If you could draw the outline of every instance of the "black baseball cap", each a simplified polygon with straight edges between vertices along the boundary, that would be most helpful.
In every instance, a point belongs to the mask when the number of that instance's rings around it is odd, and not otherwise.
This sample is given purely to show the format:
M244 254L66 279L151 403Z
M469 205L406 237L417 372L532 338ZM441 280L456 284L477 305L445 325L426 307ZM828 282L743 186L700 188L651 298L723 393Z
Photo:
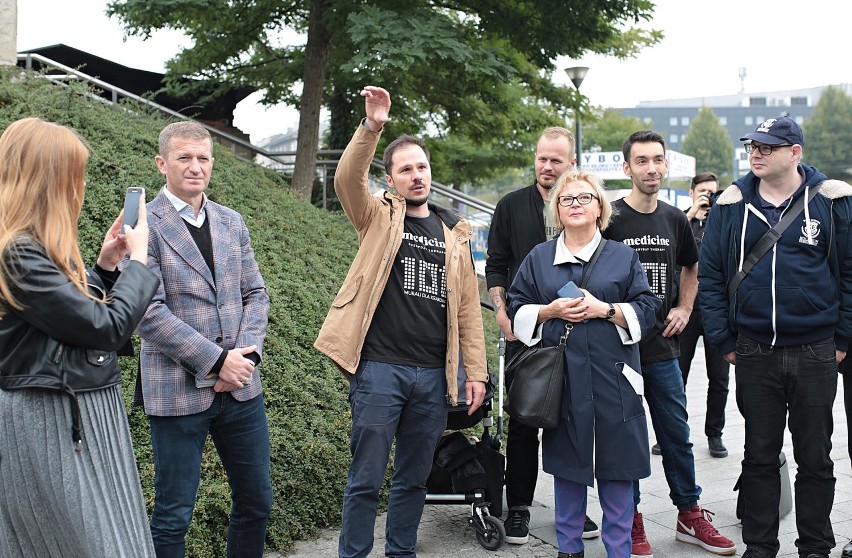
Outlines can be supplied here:
M768 145L797 144L803 147L805 143L802 129L794 120L787 116L767 119L756 128L755 132L750 133L745 136L740 138L740 141L756 141Z

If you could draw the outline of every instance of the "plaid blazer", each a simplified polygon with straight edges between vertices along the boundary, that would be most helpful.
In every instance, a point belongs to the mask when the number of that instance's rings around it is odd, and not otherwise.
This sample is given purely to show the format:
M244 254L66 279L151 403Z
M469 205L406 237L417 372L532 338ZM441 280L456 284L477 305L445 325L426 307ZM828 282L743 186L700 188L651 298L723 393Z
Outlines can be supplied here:
M158 416L182 416L205 411L212 403L215 393L212 387L197 388L194 382L209 373L219 358L222 350L257 345L257 354L262 356L269 306L269 297L256 261L245 222L239 213L208 200L205 209L212 239L215 280L183 220L162 191L146 206L150 231L148 265L160 278L160 285L136 331L141 338L140 375L134 399L135 404L143 403L146 414ZM236 400L243 401L256 397L262 390L258 365L250 384L231 393Z

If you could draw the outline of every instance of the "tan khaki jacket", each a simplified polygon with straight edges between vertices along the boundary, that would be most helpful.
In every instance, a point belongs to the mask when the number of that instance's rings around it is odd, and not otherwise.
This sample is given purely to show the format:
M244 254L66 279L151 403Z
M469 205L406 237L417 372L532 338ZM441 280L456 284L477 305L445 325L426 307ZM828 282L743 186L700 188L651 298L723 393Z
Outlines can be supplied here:
M359 235L359 249L324 322L314 346L343 370L354 375L360 360L361 350L375 311L389 277L394 260L402 241L405 213L405 199L386 192L381 197L371 196L368 186L368 172L381 132L372 132L360 124L341 158L335 176L335 190L347 216ZM458 395L457 377L460 353L463 358L465 372L469 381L483 381L487 379L485 348L478 285L471 254L470 242L472 235L471 225L464 218L452 223L458 217L450 212L430 206L441 218L445 235L445 257L447 292L447 333L446 370L449 402L456 406ZM412 342L416 342L417 336L412 334Z

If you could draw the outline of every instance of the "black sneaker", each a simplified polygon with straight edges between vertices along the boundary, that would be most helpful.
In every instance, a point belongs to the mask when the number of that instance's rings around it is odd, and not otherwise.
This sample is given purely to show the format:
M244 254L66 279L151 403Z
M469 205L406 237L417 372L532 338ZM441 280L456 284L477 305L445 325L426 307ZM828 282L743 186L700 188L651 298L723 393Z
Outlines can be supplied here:
M659 444L655 443L652 447L650 452L654 455L661 455L661 449Z
M850 542L843 547L842 551L841 558L852 558L852 540L850 540Z
M596 538L600 536L600 530L597 524L586 515L582 536L583 539L592 539Z
M711 456L715 458L723 458L728 456L728 451L724 445L721 436L716 437L708 437L708 443Z
M530 513L528 509L522 508L513 508L509 510L508 515L504 523L506 534L505 541L510 544L526 544L529 539L529 529Z

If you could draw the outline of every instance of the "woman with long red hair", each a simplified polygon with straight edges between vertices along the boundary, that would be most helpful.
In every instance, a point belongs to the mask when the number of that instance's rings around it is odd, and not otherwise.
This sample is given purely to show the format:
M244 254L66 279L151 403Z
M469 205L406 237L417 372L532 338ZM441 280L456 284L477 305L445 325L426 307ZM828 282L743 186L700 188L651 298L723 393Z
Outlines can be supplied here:
M140 200L138 225L121 230L121 213L106 233L95 267L85 269L78 244L77 224L83 202L88 148L70 128L27 117L10 125L0 137L0 556L7 558L58 557L67 558L114 557L153 558L154 554L120 386L121 376L116 352L128 343L159 282L146 265L148 232L144 200ZM120 273L117 266L129 251L129 262Z

